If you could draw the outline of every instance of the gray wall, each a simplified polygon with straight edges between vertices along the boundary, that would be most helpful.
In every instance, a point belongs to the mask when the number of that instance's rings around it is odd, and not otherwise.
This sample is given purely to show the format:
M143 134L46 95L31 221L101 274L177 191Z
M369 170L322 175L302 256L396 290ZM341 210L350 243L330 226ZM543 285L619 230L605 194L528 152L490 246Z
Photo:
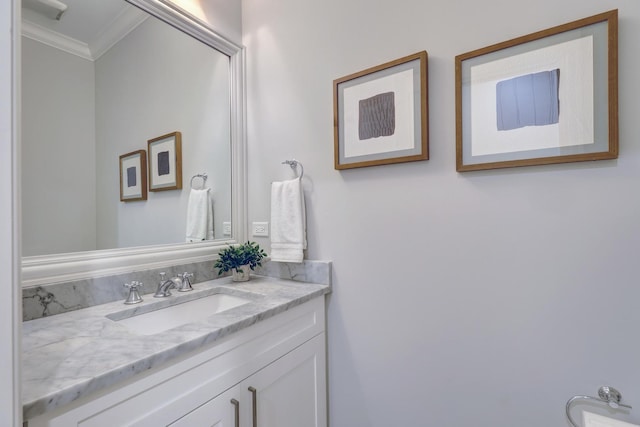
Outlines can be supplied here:
M328 355L331 427L431 426L436 427L487 426L568 426L564 414L565 401L577 394L595 394L599 385L617 386L634 409L629 419L640 424L640 349L636 337L640 318L637 255L640 244L640 144L638 140L639 83L640 4L635 0L508 1L330 0L318 2L243 0L243 42L247 46L250 221L269 220L269 182L290 177L289 168L279 163L294 156L304 164L308 215L309 259L331 259L334 264L334 289L328 304ZM614 8L620 8L620 156L619 160L458 174L455 170L454 56L462 53ZM333 169L332 80L422 50L429 51L430 161L339 172Z
M22 174L23 252L24 256L81 251L95 249L96 238L95 155L95 109L94 66L92 62L32 40L22 36L22 147Z

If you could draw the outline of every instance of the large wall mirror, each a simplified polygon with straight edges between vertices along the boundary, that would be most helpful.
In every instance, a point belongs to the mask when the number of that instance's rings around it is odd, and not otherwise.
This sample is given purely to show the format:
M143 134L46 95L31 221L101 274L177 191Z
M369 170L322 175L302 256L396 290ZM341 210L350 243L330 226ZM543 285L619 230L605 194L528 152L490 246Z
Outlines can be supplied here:
M23 0L22 77L22 220L23 284L27 286L214 258L218 248L243 240L246 233L243 110L243 49L215 33L202 22L165 0L65 0L68 9L61 13L37 0ZM147 149L148 140L179 131L181 138L182 189L148 192L146 200L120 201L120 155ZM185 244L191 189L204 187L210 189L213 234L209 240ZM147 152L149 165L157 159ZM206 182L193 176L207 174Z

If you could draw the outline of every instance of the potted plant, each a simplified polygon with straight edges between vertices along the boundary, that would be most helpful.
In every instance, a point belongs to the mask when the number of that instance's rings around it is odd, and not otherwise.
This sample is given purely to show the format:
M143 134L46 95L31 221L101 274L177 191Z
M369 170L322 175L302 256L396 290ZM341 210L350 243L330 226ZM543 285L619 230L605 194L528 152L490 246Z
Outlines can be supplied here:
M235 246L231 246L220 251L218 259L213 266L218 269L220 275L231 270L233 281L245 281L249 280L251 270L254 270L256 266L262 266L262 260L268 255L259 246L257 243L248 241L246 243Z

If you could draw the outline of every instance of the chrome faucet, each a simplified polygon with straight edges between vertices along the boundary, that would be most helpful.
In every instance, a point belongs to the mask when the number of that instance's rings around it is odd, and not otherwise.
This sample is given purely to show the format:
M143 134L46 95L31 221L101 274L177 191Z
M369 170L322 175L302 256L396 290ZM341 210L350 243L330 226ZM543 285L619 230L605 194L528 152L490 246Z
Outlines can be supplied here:
M172 278L166 280L166 273L161 271L160 276L160 281L157 290L154 295L154 297L159 298L167 297L171 295L170 290L173 288L180 292L185 292L193 290L190 280L193 276L193 274L186 272L182 274Z
M170 289L172 288L179 289L182 285L182 279L178 277L175 277L165 280L166 273L161 271L160 276L160 281L157 289L154 295L154 297L158 298L167 297L171 295Z

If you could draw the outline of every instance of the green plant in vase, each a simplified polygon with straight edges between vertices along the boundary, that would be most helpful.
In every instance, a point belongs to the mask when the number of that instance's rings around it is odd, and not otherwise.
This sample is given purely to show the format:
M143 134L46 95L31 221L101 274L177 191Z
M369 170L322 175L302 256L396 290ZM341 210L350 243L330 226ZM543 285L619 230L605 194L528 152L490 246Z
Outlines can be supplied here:
M219 257L213 266L219 270L219 275L229 271L232 272L234 281L244 281L249 280L250 275L250 271L255 269L255 267L262 265L262 261L267 255L256 242L247 241L246 243L226 248L219 252Z

